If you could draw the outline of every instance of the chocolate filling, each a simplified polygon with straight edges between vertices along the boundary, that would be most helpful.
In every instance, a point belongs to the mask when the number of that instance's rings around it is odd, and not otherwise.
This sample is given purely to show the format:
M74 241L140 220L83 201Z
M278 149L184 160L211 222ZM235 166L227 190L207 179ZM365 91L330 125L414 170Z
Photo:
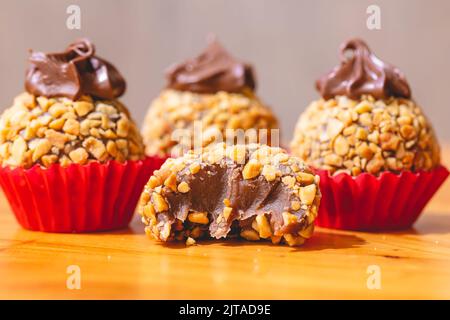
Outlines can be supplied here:
M158 220L170 221L174 223L176 218L184 223L186 228L189 224L186 220L189 213L194 211L201 212L207 212L209 220L209 233L211 237L218 238L226 237L235 225L234 231L251 224L255 216L261 213L267 214L270 218L270 223L275 235L287 233L296 233L307 226L306 213L302 208L291 213L297 216L299 222L283 227L283 218L282 213L289 210L292 194L282 182L278 180L269 182L261 175L253 179L246 180L242 178L242 165L234 164L226 167L217 164L204 166L196 175L180 175L180 180L187 182L191 190L187 193L174 192L169 189L163 189L163 195L168 198L169 208L166 214L158 214ZM229 207L234 208L229 220L219 219L225 207L224 200L229 200Z

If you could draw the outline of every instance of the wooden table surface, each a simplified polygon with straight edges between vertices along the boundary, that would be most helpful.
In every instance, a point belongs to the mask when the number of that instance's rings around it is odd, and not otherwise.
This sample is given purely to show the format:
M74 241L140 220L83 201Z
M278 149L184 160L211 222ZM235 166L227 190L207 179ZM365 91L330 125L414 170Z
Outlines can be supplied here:
M4 197L0 195L0 298L50 299L121 299L289 299L346 298L403 299L429 298L450 299L450 182L449 179L435 196L413 229L390 233L370 233L339 231L318 228L313 236L301 249L263 243L237 242L209 242L187 248L183 245L164 246L146 238L141 223L136 218L128 229L109 233L83 234L49 234L23 230L16 222ZM74 278L69 266L79 266L81 289L68 289L66 280ZM450 168L450 148L445 148L443 163ZM380 288L367 287L375 277L379 280ZM376 270L375 276L367 271Z

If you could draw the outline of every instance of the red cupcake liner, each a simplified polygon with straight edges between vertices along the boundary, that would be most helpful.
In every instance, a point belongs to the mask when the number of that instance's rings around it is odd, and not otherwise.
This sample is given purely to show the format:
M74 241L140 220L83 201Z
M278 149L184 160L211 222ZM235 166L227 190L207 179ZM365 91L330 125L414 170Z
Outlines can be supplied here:
M413 172L407 171L397 174L390 172L382 172L379 177L366 173L361 174L355 177L342 173L332 177L327 170L315 170L320 177L320 187L322 198L316 223L317 226L329 228L365 231L374 231L406 229L412 226L419 216L425 206L449 175L448 171L445 167L441 166L429 172Z
M56 163L47 169L36 165L29 169L18 168L12 169L6 167L0 169L0 184L20 225L26 229L49 232L73 233L90 232L123 228L127 226L133 215L140 195L145 184L154 170L159 168L165 159L154 157L149 157L140 161L129 161L122 163L111 161L103 164L95 162L84 165L72 164L65 168Z

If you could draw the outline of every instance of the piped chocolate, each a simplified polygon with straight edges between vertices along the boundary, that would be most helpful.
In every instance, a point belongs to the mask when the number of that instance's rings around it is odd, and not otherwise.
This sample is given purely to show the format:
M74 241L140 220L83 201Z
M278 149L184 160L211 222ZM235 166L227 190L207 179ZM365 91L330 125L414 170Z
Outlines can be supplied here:
M241 92L246 88L255 89L256 83L253 70L251 65L238 61L233 57L215 39L210 41L205 51L198 56L176 65L169 68L166 73L167 81L167 87L174 90L187 91L198 93L215 93L221 91L236 93Z
M87 39L80 39L69 45L65 51L60 53L54 53L32 52L29 59L30 65L27 71L26 76L25 87L28 92L37 96L54 97L66 97L75 101L83 95L89 95L95 98L104 99L114 99L122 95L126 88L125 80L115 67L107 61L95 56L95 46Z
M366 43L360 39L352 39L342 44L340 50L340 56L341 64L325 75L316 81L316 88L324 99L330 99L336 96L341 95L354 99L359 99L361 96L366 94L378 99L386 99L390 97L394 97L411 98L411 91L405 77L399 69L381 60L372 53ZM352 53L351 57L345 56L348 51Z

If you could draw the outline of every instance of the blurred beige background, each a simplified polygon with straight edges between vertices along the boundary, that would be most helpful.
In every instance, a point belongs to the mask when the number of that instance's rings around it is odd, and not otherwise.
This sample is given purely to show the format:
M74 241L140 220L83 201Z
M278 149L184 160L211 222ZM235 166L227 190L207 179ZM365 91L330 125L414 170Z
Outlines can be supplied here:
M351 36L363 37L377 55L399 67L406 75L413 90L413 94L434 124L441 142L450 138L450 0L392 0L388 1L344 0L266 0L71 0L1 0L0 23L0 100L1 110L9 106L14 96L22 90L28 50L60 51L76 37L87 36L95 42L99 55L114 63L127 79L128 89L123 99L140 124L150 102L164 85L163 71L170 64L194 55L204 48L206 34L213 31L234 55L253 64L258 74L258 92L275 111L281 120L284 140L290 139L298 115L317 94L313 85L315 79L338 63L337 49L340 43ZM366 9L371 3L381 6L381 30L369 31L366 26ZM67 30L66 25L66 7L74 3L81 7L81 30Z

